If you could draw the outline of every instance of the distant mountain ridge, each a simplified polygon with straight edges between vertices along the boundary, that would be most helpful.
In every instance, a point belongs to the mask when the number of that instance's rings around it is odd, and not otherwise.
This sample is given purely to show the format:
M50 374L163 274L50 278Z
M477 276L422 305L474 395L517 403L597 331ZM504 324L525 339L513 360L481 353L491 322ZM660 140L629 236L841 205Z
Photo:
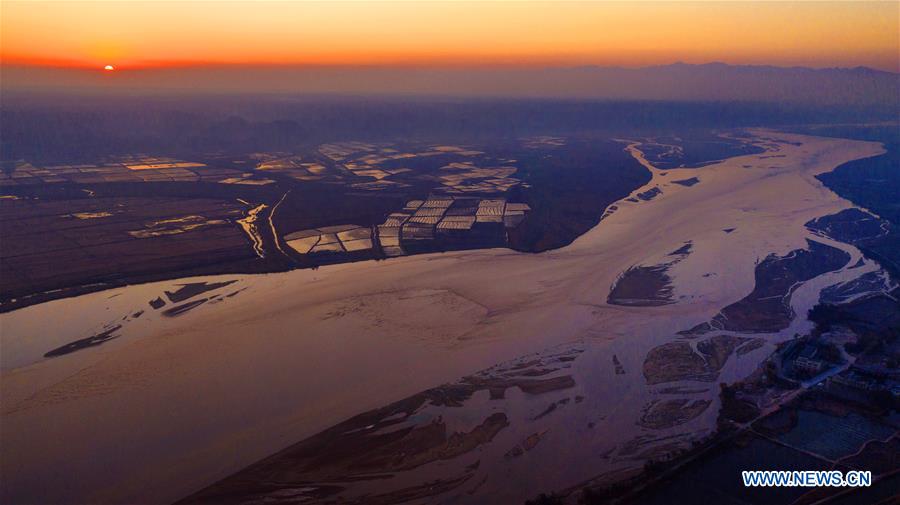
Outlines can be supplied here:
M690 64L680 63L634 68L593 66L537 68L531 67L436 68L424 67L300 67L278 66L214 66L117 71L115 76L98 71L38 67L4 66L2 87L8 90L27 90L137 91L172 93L201 93L205 92L379 95L428 95L476 97L681 100L694 101L733 101L792 102L808 104L879 105L896 107L900 102L900 74L865 67L833 68L782 67L763 65L731 65L723 63Z
M698 64L688 63L679 61L670 64L654 65L633 68L636 70L643 69L666 68L672 68L676 67L685 68L695 68L700 67L742 69L757 70L761 69L768 70L797 70L813 72L828 72L832 71L851 72L862 72L883 74L896 76L900 74L865 66L847 67L824 67L818 68L799 66L784 66L757 64L730 64L723 62L716 61ZM626 68L620 67L593 65L589 65L586 67L603 68Z
M569 70L583 73L579 83L596 85L597 92L611 98L648 98L692 100L738 100L860 105L869 104L897 104L900 96L900 74L865 67L835 68L783 67L767 65L731 65L719 62L693 64L679 63L638 68L604 67L592 66Z

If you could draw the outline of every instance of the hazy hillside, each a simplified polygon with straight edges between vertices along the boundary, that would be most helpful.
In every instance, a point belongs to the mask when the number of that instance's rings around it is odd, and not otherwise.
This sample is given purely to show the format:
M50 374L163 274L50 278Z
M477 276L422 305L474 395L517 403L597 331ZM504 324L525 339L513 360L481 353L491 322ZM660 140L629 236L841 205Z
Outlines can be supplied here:
M117 70L114 74L100 71L6 66L3 71L3 87L7 90L56 90L100 92L133 92L202 93L212 91L233 93L308 93L472 96L676 100L742 100L857 105L898 103L898 74L863 67L816 69L798 67L736 66L719 63L696 65L677 63L670 65L631 69L612 67L538 68L506 67L441 69L436 68L284 67L243 66L197 67L142 70Z

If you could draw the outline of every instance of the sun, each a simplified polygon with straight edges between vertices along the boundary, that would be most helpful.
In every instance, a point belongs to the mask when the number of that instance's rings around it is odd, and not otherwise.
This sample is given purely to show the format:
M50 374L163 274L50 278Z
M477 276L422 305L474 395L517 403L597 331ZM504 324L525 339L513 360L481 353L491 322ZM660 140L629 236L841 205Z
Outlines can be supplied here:
M111 65L106 65L104 68L104 70L109 71L113 71L114 69L115 68Z

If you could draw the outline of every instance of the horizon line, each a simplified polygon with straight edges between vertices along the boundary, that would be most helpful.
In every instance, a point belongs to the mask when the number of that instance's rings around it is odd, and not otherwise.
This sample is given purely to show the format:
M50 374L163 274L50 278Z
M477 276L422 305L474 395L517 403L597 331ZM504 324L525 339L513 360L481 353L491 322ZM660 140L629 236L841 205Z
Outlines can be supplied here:
M900 70L891 70L868 65L816 65L764 63L731 63L720 60L712 60L696 63L678 60L672 62L637 65L607 64L599 63L565 64L510 62L403 62L368 63L235 62L156 62L138 65L124 65L110 62L115 68L115 72L137 72L160 71L186 69L190 70L213 69L252 69L337 70L341 69L364 70L493 70L532 70L553 69L557 70L598 69L638 70L680 66L715 66L790 69L799 69L816 71L827 70L866 70L900 75ZM103 71L105 65L70 64L66 62L50 63L38 63L14 61L4 61L0 58L0 67L9 68L21 68L72 71Z

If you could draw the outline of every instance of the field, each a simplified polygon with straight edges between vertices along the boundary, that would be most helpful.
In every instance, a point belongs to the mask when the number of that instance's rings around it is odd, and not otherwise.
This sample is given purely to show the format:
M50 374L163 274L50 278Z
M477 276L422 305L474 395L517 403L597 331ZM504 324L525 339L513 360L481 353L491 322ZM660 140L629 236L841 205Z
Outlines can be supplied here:
M287 152L205 153L100 156L92 163L6 161L0 179L0 224L4 239L0 245L4 283L0 291L0 312L48 300L120 285L196 274L270 272L293 268L438 251L506 246L533 251L564 245L597 223L608 204L642 182L642 170L615 142L588 139L543 141L543 137L527 137L478 146L439 143L333 142Z
M54 199L21 198L0 200L0 231L4 238L0 247L0 273L4 280L2 291L4 300L10 302L41 299L41 293L86 285L109 286L130 280L153 279L170 272L210 272L233 269L251 269L255 256L245 235L235 223L247 210L239 201L210 198L114 196L85 196L80 198Z

